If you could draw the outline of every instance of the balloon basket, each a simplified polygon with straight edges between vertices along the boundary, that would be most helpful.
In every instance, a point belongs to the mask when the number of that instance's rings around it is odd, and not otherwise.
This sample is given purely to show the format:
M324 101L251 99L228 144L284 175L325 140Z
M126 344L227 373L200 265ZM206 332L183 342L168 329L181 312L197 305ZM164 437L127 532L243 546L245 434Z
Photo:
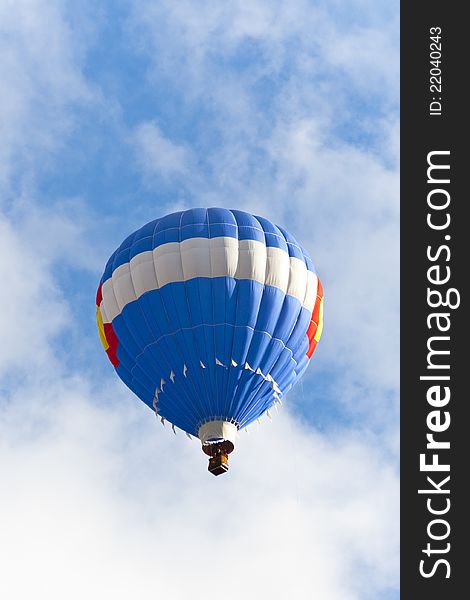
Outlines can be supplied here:
M208 469L213 475L217 476L224 473L228 471L229 467L228 460L228 453L220 453L209 458L209 464Z
M209 460L208 471L217 476L228 471L229 467L228 455L234 450L234 444L231 440L223 439L218 441L203 442L202 449L205 454L209 456Z

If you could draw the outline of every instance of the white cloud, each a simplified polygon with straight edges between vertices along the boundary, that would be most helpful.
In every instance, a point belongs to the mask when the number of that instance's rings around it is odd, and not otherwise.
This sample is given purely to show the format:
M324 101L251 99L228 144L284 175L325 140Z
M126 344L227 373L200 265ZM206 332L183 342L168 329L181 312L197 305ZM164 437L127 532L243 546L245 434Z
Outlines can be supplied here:
M63 202L49 208L42 208L31 198L18 198L8 217L0 212L0 340L0 377L11 375L40 379L53 370L61 371L62 367L50 342L59 336L69 337L80 328L75 320L80 308L77 301L73 307L66 299L69 291L59 285L55 270L59 264L62 268L96 272L103 267L97 264L96 252L100 244L93 241L94 229L80 202ZM93 306L92 296L88 303Z
M37 369L54 360L49 343L50 337L58 333L66 324L66 305L63 299L63 295L50 273L50 264L36 250L31 241L18 235L12 225L0 215L0 280L1 284L0 307L0 376L19 370L24 374L29 369Z
M143 122L136 129L133 136L133 143L135 143L138 162L144 173L148 177L159 175L165 178L177 175L181 176L188 173L190 158L188 150L165 137L159 127L154 122Z
M365 95L381 91L381 101L396 94L398 85L398 7L387 3L351 2L347 7L330 2L321 4L306 0L284 1L257 0L249 3L238 1L222 4L210 0L196 4L186 0L177 3L165 1L157 3L141 0L134 4L131 41L154 63L156 80L170 76L172 85L178 85L185 89L185 100L190 101L200 96L221 111L240 99L240 94L264 76L275 77L281 75L284 67L288 65L287 77L275 83L285 88L297 83L301 96L316 89L324 93L335 89L336 93L322 99L334 104L351 98L351 93L362 89ZM238 96L229 95L230 85L239 82ZM307 99L315 101L315 92Z
M0 97L0 186L6 186L12 177L21 173L24 179L29 170L47 167L51 153L62 147L66 136L71 132L76 122L71 108L90 103L95 95L80 72L83 57L80 45L64 15L64 3L56 0L47 2L4 0L0 4L0 71L2 90ZM79 21L79 10L76 16Z
M396 451L397 335L398 302L396 114L392 107L397 61L382 75L395 49L393 21L387 23L368 2L354 4L357 15L329 15L328 10L300 2L137 3L133 26L154 65L154 77L166 77L180 90L184 110L204 100L216 142L210 136L176 142L157 121L142 121L132 130L119 126L120 143L136 142L136 159L148 181L157 176L184 188L190 204L224 205L259 212L288 227L307 245L326 284L326 329L316 357L318 367L338 372L332 394L353 414L366 415L361 430L320 435L287 412L240 437L229 474L217 479L208 474L198 443L163 430L146 408L112 376L94 382L92 370L78 374L55 349L56 336L73 323L75 306L60 285L54 266L97 269L101 256L96 226L75 207L59 202L46 211L32 201L16 200L16 208L0 216L0 370L2 395L0 399L0 561L3 566L0 595L12 600L27 598L168 597L173 599L220 594L227 598L284 598L307 593L326 600L365 600L397 586L398 522L397 471L387 452ZM82 73L84 34L69 24L72 14L64 3L2 2L0 20L7 37L0 49L2 76L0 163L5 187L21 171L28 198L37 197L24 181L65 143L78 118L73 106L89 102L95 92ZM335 128L347 124L347 103L352 91L366 101L369 81L375 94L386 88L376 115L352 125L351 132L373 137L372 142L348 139ZM270 98L258 96L257 85L265 76L276 82ZM242 49L248 57L236 72L230 65ZM84 333L76 352L90 344ZM362 21L352 29L340 19ZM186 201L180 197L168 210L179 208ZM10 386L11 373L21 377Z
M282 599L311 590L318 597L336 600L373 598L396 581L397 523L383 516L397 514L397 474L380 459L380 455L355 436L315 436L285 413L241 436L228 474L215 479L209 472L198 442L162 429L148 410L116 385L103 394L80 378L65 378L27 395L17 399L3 412L0 453L2 468L0 521L2 533L0 556L3 566L0 592L13 600L27 598L33 593L38 598L76 598L105 596L150 598L159 595L176 599L222 592L228 598L265 596ZM27 564L29 577L21 576ZM365 579L370 596L364 596Z

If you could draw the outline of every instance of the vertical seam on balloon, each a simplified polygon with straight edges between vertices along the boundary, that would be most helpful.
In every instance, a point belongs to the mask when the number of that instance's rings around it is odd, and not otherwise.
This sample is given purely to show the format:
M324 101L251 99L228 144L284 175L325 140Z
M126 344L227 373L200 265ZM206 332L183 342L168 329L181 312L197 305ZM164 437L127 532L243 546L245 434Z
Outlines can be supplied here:
M192 377L190 376L186 376L181 380L191 405L194 410L196 418L195 422L199 421L203 413L204 407L197 402L199 396ZM178 353L184 366L189 360L177 340L177 333L183 330L179 316L178 311L176 311L178 321L170 334L171 338L175 345ZM171 297L174 303L175 301L175 293L178 290L171 286L168 291L171 293ZM192 372L196 372L197 366L191 361L191 366L190 375ZM162 296L162 303L164 306L166 312L166 306ZM187 390L187 383L191 387ZM192 396L195 400L190 400Z
M197 419L199 418L198 408L193 405L191 399L191 395L186 388L185 382L182 381L182 395L187 398L189 405L188 406L190 417L187 421L191 422L191 417ZM166 391L169 402L168 408L170 412L174 405L184 407L184 403L180 402L178 393L173 394L172 388L170 386ZM160 220L157 220L154 227L151 239L152 264L158 286L159 285L158 276L153 253L153 242L155 238L156 230L159 224ZM163 295L159 292L159 297L165 316L166 321L169 326L169 333L167 337L171 337L171 323L168 316L166 307L163 299ZM163 348L159 351L161 361L162 356L171 373L173 366L169 361ZM171 341L175 341L176 353L180 354L176 340ZM158 342L154 337L154 343L158 349ZM157 382L154 389L157 390L160 384ZM170 344L169 340L166 344ZM147 350L147 346L143 351ZM164 391L160 388L162 392Z
M231 348L229 354L226 358L227 362L227 368L224 372L222 396L223 410L224 417L228 418L229 414L228 409L229 409L227 400L228 396L228 389L231 373L234 368L232 364L233 354L233 347L235 332L235 328L232 329L232 339ZM227 307L227 298L225 298L224 307L224 324L223 328L224 334L224 342L223 346L225 350L227 344L226 339L228 330ZM236 223L237 246L237 269L239 257L238 253L239 249L239 238L237 222L232 212L228 209L227 209ZM234 288L236 290L237 298L235 302L237 306L238 294L237 282L235 283ZM225 280L228 288L228 282L229 276ZM228 268L226 273L229 273ZM236 305L235 310L236 312Z
M115 333L116 337L118 340L118 344L116 349L116 357L119 361L119 366L120 364L124 368L130 373L132 378L131 370L134 365L132 354L129 350L128 346L123 340L118 337L116 331ZM111 276L110 275L111 283L109 288L113 295L115 303L119 308L119 305L114 288L114 282L112 278L112 275L115 269L115 264L118 253L116 250L114 257L112 265ZM119 349L123 352L123 350L130 360L130 369L117 355ZM137 346L140 348L140 346L135 339L135 336L130 332L124 317L122 317L125 327L129 334L131 339L133 339ZM116 330L113 324L114 319L110 323L114 331ZM118 316L122 315L122 311L117 315Z
M211 235L209 209L206 208L206 218L208 227L209 243L208 249L209 255L211 279L210 280L210 285L212 305L212 322L214 326L212 329L214 354L213 361L214 377L213 384L215 395L216 410L220 419L222 420L222 416L220 415L219 398L219 391L217 383L217 367L215 366L215 361L217 357L216 333L215 316L215 300L214 293L213 270L212 256Z
M190 407L190 411L195 413L193 416L197 419L199 418L199 414L196 408L192 403L188 392L183 383L181 393L188 399ZM144 320L152 334L155 344L155 336L140 301L142 296L135 301L138 304ZM159 360L166 365L169 373L173 370L173 366L167 357L164 351L160 352ZM170 387L167 391L168 397L174 403L180 406L185 406L178 399L178 395L173 395L169 390L173 389ZM152 344L152 343L145 345L140 354L135 359L135 364L133 369L138 365L140 357L144 355L146 351ZM158 388L159 384L157 379L157 382L153 382L156 390ZM154 291L159 293L159 289ZM163 299L161 299L162 304L163 306ZM171 333L167 336L170 337Z
M138 341L134 334L128 325L128 320L126 314L124 314L124 310L121 310L120 315L124 325L128 333L135 343L138 348L142 350L142 345ZM114 266L116 260L116 256L113 265L113 271L111 275L111 287L118 307L121 307L117 301L116 293L114 287L114 281L112 275L115 271ZM134 360L133 364L130 369L127 369L130 373L133 379L134 379L132 371L136 364L135 359L130 352L127 352L132 359ZM133 239L129 248L129 256L130 254L130 248L137 234L138 230L134 234ZM118 337L119 343L123 343L119 339ZM129 267L129 274L130 272L130 265ZM125 347L124 343L123 345L124 349ZM135 294L135 288L134 291Z
M292 356L290 360L294 360L296 367L298 364L297 360L294 357L294 353L287 344L291 338L292 334L295 329L297 323L303 307L303 305L299 302L300 306L295 319L294 324L289 334L285 343L286 348L291 351ZM260 396L259 394L262 388L261 386L253 400L252 410L248 411L245 411L245 419L248 414L255 413L262 399L262 395ZM282 351L276 360L269 370L271 372L275 370L277 365L278 365L282 355ZM286 243L289 256L290 258L291 254L289 247L289 242L282 230L283 229L278 228L284 238ZM289 264L289 271L288 290L291 276L291 264ZM287 293L284 298L283 305L281 308L280 314L281 314L287 297ZM299 248L302 253L303 259L305 264L305 259L303 251ZM299 244L294 244L297 246ZM295 373L295 366L294 371Z
M258 411L259 400L264 401L265 398L272 394L272 386L269 386L269 389L264 385L266 380L254 381L250 386L249 393L251 397L251 402L249 406L245 405L241 412L237 413L237 417L242 421L249 413ZM266 245L267 249L267 234L275 236L283 241L286 246L286 253L289 258L289 270L290 268L290 260L287 243L279 229L279 234L272 231L267 232L261 220L259 222L264 232ZM267 334L270 339L264 354L261 358L257 367L260 368L267 351L272 347L272 341L280 341L284 346L280 353L285 349L285 345L282 341L260 328L256 327L261 332ZM279 357L280 352L270 364L265 364L263 369L266 374L270 374ZM276 317L276 322L273 329L273 335L282 313L282 309L286 295L284 291L284 297L279 311ZM264 288L262 302L268 287L278 290L282 290L282 288L275 286L269 286L265 283ZM268 267L268 254L266 257L266 267L265 280L267 279ZM276 225L272 225L277 229ZM259 317L257 323L258 326Z
M201 297L201 284L200 279L202 278L196 277L197 281L196 285L197 293L202 321L202 336L199 337L202 338L202 347L200 349L205 357L206 355L208 362L210 359L206 342L206 335L204 319L203 303ZM205 401L207 404L207 408L209 412L211 408L210 404L210 396L209 390L207 386L206 377L210 377L210 365L207 365L206 369L202 369L201 378L204 384L205 392ZM204 222L200 223L195 223L195 225L204 225ZM211 415L211 419L215 417L215 415ZM186 287L186 281L185 284Z
M260 412L259 408L263 401L271 395L272 397L272 387L264 393L262 386L260 386L256 394L253 398L250 406L237 416L240 420L240 422L245 424L248 421L255 419L263 414L264 410ZM294 357L290 348L286 346L285 342L281 341L284 345L283 350L287 350L291 355L288 362L292 361L296 365L291 370L287 380L289 381L294 375L298 362ZM286 392L285 385L282 394ZM276 363L280 360L281 352ZM274 402L273 400L269 406L271 406ZM272 339L278 339L277 337Z
M164 301L162 293L160 293L160 300L166 321L169 326L169 331L168 336L172 335L172 329L171 324ZM158 276L155 261L155 257L152 250L152 264L158 286L159 285ZM191 407L194 412L194 417L199 418L200 416L198 409L190 402ZM175 339L175 344L176 354L179 354L184 364L184 357L183 357ZM152 247L153 245L153 240L155 237L155 233L160 221L158 219L153 230L152 241ZM171 364L165 356L165 359L170 370L173 368ZM189 400L191 397L183 385L183 389ZM142 353L143 354L147 348L154 344L148 344L144 349ZM159 384L157 380L155 384L155 389L158 389ZM168 397L171 397L171 401L175 401L170 392ZM154 343L166 336L160 336ZM160 287L154 291L158 292L162 289ZM136 357L136 363L140 356L140 355ZM160 353L164 356L164 351Z
M233 404L234 394L236 390L238 380L236 370L239 367L233 367L230 361L229 375L227 382L227 387L225 392L226 400L228 399L228 409L225 411L227 415L233 415ZM237 232L237 268L234 275L236 275L240 261L240 234L238 221L236 216L231 208L229 212L231 212L236 224ZM236 281L235 285L236 295L237 293L235 304L235 319L238 312L238 305L240 294L240 280L234 279ZM234 324L230 357L232 360L234 351L234 346L236 334L236 325ZM241 357L238 362L240 367Z
M263 389L263 386L259 386L256 393L253 398L251 404L241 412L239 416L240 422L244 424L257 418L263 414L266 409L264 407L261 411L260 408L269 399L270 401L267 409L275 402L274 393L271 387ZM297 366L297 362L291 356L291 359ZM285 392L285 386L282 393L283 395ZM293 373L294 369L290 372Z
M191 417L189 420L195 419L196 420L200 418L197 408L192 404L191 397L183 384L178 394L174 391L172 386L166 387L164 391L161 390L170 403L168 407L170 411L173 406L185 407ZM172 373L173 367L169 361L163 348L160 350L155 341L146 346L140 355L136 359L136 366L138 366L139 360L151 346L155 345L159 355L159 363L166 366L168 373ZM155 396L155 390L159 388L160 384L158 380L154 382L154 388L153 392ZM173 423L175 419L170 419L168 413L164 414L162 413L166 420ZM189 402L187 404L180 399L180 395ZM170 337L171 333L167 335ZM163 372L161 376L163 378Z
M297 324L301 315L303 308L303 304L301 304L294 326L291 331L286 341L286 347L291 351L292 355L292 360L296 363L294 369L288 377L287 376L286 382L290 382L290 385L292 385L299 375L297 369L299 362L296 358L296 353L298 349L302 343L304 337L301 337L298 344L293 349L289 344L296 329ZM297 244L294 244L300 249L305 264L308 272L309 270L303 249ZM276 365L272 368L274 369ZM306 290L307 293L307 287Z
M252 374L248 375L244 369L234 391L234 399L238 400L234 404L234 414L238 421L239 419L239 415L243 410L243 404L239 404L243 399L249 397L254 378ZM253 219L255 219L259 226L264 236L265 255L264 274L264 281L262 285L262 291L254 326L254 331L247 350L246 359L250 356L250 352L252 348L253 341L255 340L258 321L259 320L260 310L263 300L266 288L267 251L266 238L266 233L260 221L253 215ZM244 386L240 386L245 379L246 385ZM259 365L251 365L255 370Z
M188 377L185 378L184 384L189 383L193 391L194 397L194 402L191 402L197 416L198 421L203 418L205 408L203 404L200 400L200 387L197 379L198 367L197 363L194 363L192 357L191 358L192 367ZM183 273L182 257L181 252L181 245L182 221L185 211L181 211L179 226L172 228L177 230L179 243L178 254L181 267L181 272ZM181 358L183 365L186 364L187 359L185 353L181 347L176 336L177 329L175 329L172 337L176 348ZM171 325L166 305L162 295L162 303L168 323ZM183 284L184 295L188 305L185 285L185 284ZM188 306L188 311L191 323L191 314ZM170 291L174 299L173 290ZM182 330L181 324L179 321L180 330ZM195 431L196 425L195 422L193 432ZM190 398L192 394L188 393L188 397Z
M254 400L253 404L242 414L240 414L240 427L246 427L249 423L262 416L266 410L270 408L274 404L275 400L273 398L272 390L270 392L267 388L262 394L258 394Z
M133 378L130 371L122 361L119 366L120 371L124 371L130 375L130 383L128 383L120 376L129 389L135 394L143 401L147 404L141 397L138 392L134 390L134 382L138 383L138 385L145 389L149 394L150 396L154 397L154 391L145 384L138 380ZM119 372L116 368L116 370L119 376Z
M243 389L244 398L250 397L250 404L243 403L236 414L236 418L241 422L245 414L257 409L258 404L257 399L266 397L266 393L270 393L266 388L264 379L258 380L251 378ZM255 327L255 332L268 335L271 341L275 339L274 336L257 327L261 311L261 307L268 287L273 287L277 289L276 286L267 286L266 282L268 266L268 258L267 233L261 221L260 222L254 214L253 218L257 219L264 236L266 251L265 276L265 282L263 286L263 290L256 322ZM282 236L274 232L267 232L275 235L281 239L287 244ZM282 312L282 305L276 320L275 328ZM250 354L255 334L250 343L248 354ZM273 365L265 369L269 375ZM261 363L254 366L259 369ZM275 359L273 364L277 363ZM284 292L284 300L286 295Z
M197 387L199 388L197 395L197 400L199 401L202 413L201 420L204 420L204 412L208 408L205 401L207 397L207 389L203 373L199 373L199 365L197 364L193 364L194 377L198 383ZM181 264L181 268L184 278L184 272L182 255L181 251L182 233L182 220L187 211L182 211L180 217L180 222L178 230L178 237L180 245L179 248L179 253ZM189 300L187 286L187 282L183 280L183 288L189 315L189 320L194 325L192 317L191 306ZM195 349L198 351L198 343L193 331L191 330ZM200 385L200 381L202 381L202 386ZM197 378L199 374L201 378Z
M287 335L286 347L290 339L295 329L298 319L303 307L303 305L299 300L299 308L296 319L291 330L290 331L288 337ZM289 246L290 242L287 239L284 234L283 234L287 245L289 257L291 256ZM292 265L290 264L289 270L289 274L288 289L289 289L290 280L291 280ZM284 302L285 302L288 295L287 293L284 300ZM291 244L297 246L298 248L298 244ZM280 229L281 233L283 233L282 230ZM305 262L305 257L304 259L304 264ZM303 256L303 251L302 254ZM308 267L307 270L308 272Z

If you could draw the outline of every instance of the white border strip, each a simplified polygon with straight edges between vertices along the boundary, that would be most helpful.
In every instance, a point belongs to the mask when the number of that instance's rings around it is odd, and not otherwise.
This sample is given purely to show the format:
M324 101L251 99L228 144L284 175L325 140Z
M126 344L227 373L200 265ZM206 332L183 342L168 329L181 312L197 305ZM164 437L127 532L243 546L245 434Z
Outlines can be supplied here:
M186 281L196 278L232 277L238 280L251 280L280 289L287 295L294 297L311 312L314 306L317 293L318 281L316 274L308 270L304 261L288 255L284 250L274 247L266 247L264 243L253 240L240 240L230 237L218 237L216 238L191 238L182 242L170 242L157 247L152 251L145 251L133 257L130 261L119 266L102 286L103 299L100 305L101 314L104 323L112 322L115 317L120 314L124 307L149 291L156 290L170 283Z

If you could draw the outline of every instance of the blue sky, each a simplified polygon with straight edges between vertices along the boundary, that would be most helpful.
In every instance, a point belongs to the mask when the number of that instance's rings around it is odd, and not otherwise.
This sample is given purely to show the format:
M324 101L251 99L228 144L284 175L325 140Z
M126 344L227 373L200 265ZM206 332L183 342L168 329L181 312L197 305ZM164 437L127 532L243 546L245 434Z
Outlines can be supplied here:
M161 1L82 3L2 0L0 4L0 272L0 465L6 474L0 486L0 555L10 566L0 588L7 598L46 597L153 597L160 592L170 598L186 597L196 589L223 588L225 596L284 598L307 593L326 600L398 598L398 7L397 3L277 1L176 3ZM103 353L96 331L93 298L107 257L131 231L159 215L190 206L225 206L261 214L289 229L309 250L325 288L325 332L303 381L290 392L278 414L242 435L226 481L209 477L198 445L161 427L146 408L118 380ZM217 543L225 548L218 575L211 579L206 558ZM20 576L25 561L33 565L28 580ZM262 457L262 469L253 467L253 456Z

